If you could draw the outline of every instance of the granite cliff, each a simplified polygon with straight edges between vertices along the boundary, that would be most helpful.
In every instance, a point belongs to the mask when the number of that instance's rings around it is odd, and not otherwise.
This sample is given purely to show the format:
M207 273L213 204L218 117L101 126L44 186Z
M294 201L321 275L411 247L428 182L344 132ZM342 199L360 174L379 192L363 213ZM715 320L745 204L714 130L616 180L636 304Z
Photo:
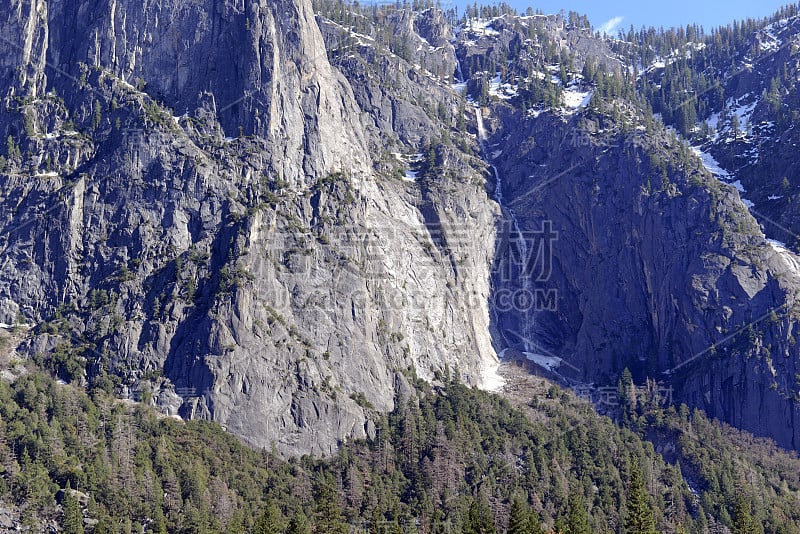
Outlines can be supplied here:
M425 193L376 164L351 86L330 64L309 2L20 2L3 8L3 111L0 129L10 140L2 178L2 322L33 326L26 350L66 379L140 398L143 394L171 414L215 420L250 443L291 453L329 453L343 440L370 434L369 411L391 409L396 387L409 367L425 378L457 367L466 381L479 385L484 369L496 359L488 334L488 294L496 209L488 202L480 173L463 163L464 175L432 185Z
M796 450L798 351L795 344L800 261L786 245L766 240L773 235L706 149L726 160L726 144L690 146L651 113L651 89L672 74L659 58L639 76L635 42L601 38L579 17L492 13L460 20L437 9L363 9L301 0L156 2L15 0L0 9L1 138L7 140L0 166L0 322L31 329L16 351L68 381L152 403L171 416L215 420L250 444L292 454L333 452L344 440L374 435L371 413L389 410L411 374L433 381L457 373L468 385L497 386L492 372L498 354L525 359L536 371L569 385L615 386L625 367L639 383L650 377L673 389L674 399ZM789 133L763 144L775 153L793 139ZM786 21L781 39L792 43L794 19ZM791 165L774 165L769 176L791 172Z

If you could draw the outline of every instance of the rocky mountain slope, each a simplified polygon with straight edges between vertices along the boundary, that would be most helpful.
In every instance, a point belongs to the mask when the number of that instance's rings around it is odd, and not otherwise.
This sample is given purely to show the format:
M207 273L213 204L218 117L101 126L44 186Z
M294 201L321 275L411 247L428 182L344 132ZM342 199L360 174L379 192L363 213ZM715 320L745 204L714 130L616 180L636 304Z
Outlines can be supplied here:
M645 92L651 92L655 110L662 113L666 122L673 123L715 160L714 166L722 178L734 183L738 180L741 191L745 192L751 211L769 237L796 247L795 181L797 162L792 150L796 145L797 104L796 83L798 72L798 20L795 6L789 5L771 18L760 21L747 21L733 28L722 29L713 36L683 36L670 52L663 51L644 71L641 81ZM683 114L698 120L686 121ZM684 122L691 128L681 127ZM683 97L671 96L682 93Z
M424 194L371 163L375 155L348 82L328 63L322 38L307 2L281 2L208 2L147 4L67 2L16 2L2 10L4 107L0 129L9 140L2 174L2 323L24 323L35 328L25 350L62 377L138 398L145 392L170 414L215 420L253 445L290 452L329 452L345 439L373 433L363 408L392 409L397 371L413 365L423 377L458 367L466 382L481 384L483 370L496 359L488 335L488 298L496 209L488 200L480 173L466 166L459 178L445 181Z
M760 192L754 209L729 182L751 188L748 167L731 164L747 137L700 137L701 123L719 101L729 108L772 82L758 68L729 72L714 54L704 58L718 70L702 73L727 83L721 97L682 115L659 100L676 64L705 50L749 55L748 38L763 44L752 53L769 53L768 36L781 42L769 61L789 65L776 83L790 124L795 107L791 85L795 13L771 29L764 22L737 29L729 47L718 37L601 39L581 16L518 15L495 8L457 20L452 12L352 6L303 0L146 3L16 0L0 10L1 138L7 140L0 170L0 322L32 328L18 351L67 381L153 403L169 415L215 420L257 448L275 446L284 453L330 453L348 439L375 435L370 410L390 411L408 368L430 381L455 373L468 384L494 387L497 355L525 360L533 369L575 387L614 387L627 367L638 383L655 378L679 401L793 449L800 447L796 426L798 258L765 226ZM760 144L765 163L792 143L791 127ZM793 173L791 159L770 166L770 176ZM792 232L792 216L769 216Z
M466 62L473 47L492 50L500 57L511 57L512 68L495 73L478 70L471 75L477 82L472 97L486 102L493 130L488 142L507 210L520 234L534 237L528 248L549 256L545 266L530 251L526 259L540 269L504 282L496 279L495 291L529 292L534 298L532 307L497 311L497 321L504 340L545 374L582 388L615 385L625 367L630 369L639 384L649 377L661 381L681 401L741 428L774 438L784 447L797 448L797 301L800 278L795 254L767 240L750 207L711 156L677 138L649 113L635 70L626 68L619 42L608 45L586 29L558 18L505 16L495 21L475 23L458 38ZM586 46L576 47L580 34ZM516 51L513 42L525 43ZM606 65L611 57L618 65Z

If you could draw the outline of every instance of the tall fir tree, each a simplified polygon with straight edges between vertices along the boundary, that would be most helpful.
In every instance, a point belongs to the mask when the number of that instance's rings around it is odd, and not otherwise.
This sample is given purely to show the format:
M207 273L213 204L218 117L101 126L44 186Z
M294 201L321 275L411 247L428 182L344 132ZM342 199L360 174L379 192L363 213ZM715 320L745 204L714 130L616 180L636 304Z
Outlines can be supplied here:
M761 525L752 517L751 506L749 499L741 493L736 500L733 519L734 519L733 534L756 534L764 531Z
M315 531L317 531L335 534L339 533L344 534L349 530L343 518L341 505L339 501L339 494L336 481L331 474L320 474L315 481L315 489L314 493L315 501Z
M288 534L310 534L310 528L307 517L305 515L302 511L297 511L292 517L288 525L286 532Z
M84 530L82 513L79 502L73 494L69 481L64 491L63 510L63 530L64 534L84 534Z
M589 519L583 499L579 494L573 493L569 499L567 521L568 534L593 534L589 524Z
M282 532L284 523L282 514L276 505L272 501L268 501L264 510L254 526L254 534L277 534Z
M488 505L483 498L473 499L470 506L466 520L462 528L462 534L495 534L496 532L492 515Z
M626 532L630 534L656 534L656 526L652 508L650 502L650 498L645 486L642 473L638 464L634 462L632 465L631 476L628 487L627 514L625 521Z
M509 523L507 534L542 534L541 523L538 514L519 498L515 498L512 503L510 510Z

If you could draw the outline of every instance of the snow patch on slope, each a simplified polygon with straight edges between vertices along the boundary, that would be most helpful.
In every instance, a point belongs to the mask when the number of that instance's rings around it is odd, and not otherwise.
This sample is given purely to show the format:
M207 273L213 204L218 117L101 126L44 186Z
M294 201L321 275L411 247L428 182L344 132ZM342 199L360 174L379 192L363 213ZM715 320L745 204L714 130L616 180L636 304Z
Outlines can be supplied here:
M491 27L492 20L482 19L471 19L468 23L467 29L473 33L477 33L488 36L497 36L501 33Z
M564 361L560 358L552 356L547 356L530 352L524 352L525 357L529 360L534 362L535 364L548 370L549 371L554 372Z
M705 168L716 177L723 181L728 181L731 179L731 175L727 171L723 169L711 154L703 151L696 147L692 147L692 151L699 156Z
M745 126L749 120L758 102L757 100L746 104L739 103L751 95L748 93L736 101L729 100L729 104L731 107L736 104L736 108L732 112L733 115L737 116L741 129Z
M692 151L700 158L705 168L715 177L724 183L733 187L740 193L740 198L743 204L749 209L754 207L754 203L741 195L747 192L744 187L738 179L734 180L732 175L726 170L722 168L714 157L709 153L702 151L700 148L692 147Z
M571 110L576 110L587 106L591 100L593 93L592 91L581 91L574 89L565 89L563 94L566 107Z
M481 389L492 392L496 392L502 389L506 383L505 379L499 374L500 360L496 360L492 362L483 362L481 369L481 381L482 379Z
M466 93L467 87L467 83L465 82L456 82L451 85L451 86L453 90L462 95Z
M495 77L490 81L489 94L497 97L503 100L508 100L518 95L518 86L507 83L502 83L500 73L497 73Z
M402 177L403 180L409 182L416 182L418 177L418 172L411 169L412 166L418 163L423 159L423 153L407 154L402 154L399 152L392 152L391 154L395 157L397 161L402 163L408 167Z
M776 251L787 269L800 276L800 258L789 250L784 243L773 239L767 239L767 243Z

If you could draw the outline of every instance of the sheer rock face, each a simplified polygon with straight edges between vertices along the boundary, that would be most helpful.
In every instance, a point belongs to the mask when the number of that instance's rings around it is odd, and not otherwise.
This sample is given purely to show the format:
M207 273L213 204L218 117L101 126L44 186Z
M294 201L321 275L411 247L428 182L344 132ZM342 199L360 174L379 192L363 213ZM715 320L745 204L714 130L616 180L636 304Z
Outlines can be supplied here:
M83 2L73 1L51 2L40 55L46 57L52 67L40 78L53 77L52 86L70 83L60 77L81 77L79 64L101 68L134 85L145 83L147 93L165 102L179 116L196 110L205 91L214 95L219 122L227 136L255 135L270 142L277 169L292 183L301 182L307 176L348 169L366 163L360 129L350 127L354 110L347 85L327 64L325 49L308 2L224 2L207 1L136 3L112 1Z
M492 304L493 325L499 345L516 358L528 351L528 366L570 385L615 387L624 368L630 368L638 385L651 378L672 389L672 400L705 410L712 416L776 441L786 448L800 448L800 433L797 428L798 315L796 297L800 284L800 258L769 241L734 188L711 177L693 153L622 99L603 99L604 113L597 113L595 101L558 109L520 109L518 99L492 100L484 110L488 152L497 170L506 223L501 229L493 281ZM490 32L478 25L459 34L455 48L463 66L483 57L500 60L524 38L524 19L508 16L492 20ZM578 70L589 56L612 71L616 60L605 43L582 29L567 28L558 16L542 18L542 30L556 50L573 56ZM761 69L746 72L738 79L740 95L760 93L774 75ZM724 167L736 172L751 194L746 178L762 181L756 170L725 166L724 150L715 146ZM777 193L767 188L753 195L758 213L783 221L758 200ZM527 295L535 300L508 304L508 295ZM773 141L772 150L786 152L788 138ZM772 160L791 167L795 158L788 153ZM512 56L510 64L524 71L524 61ZM755 118L766 103L755 104ZM794 29L781 36L788 43ZM781 202L792 203L789 193ZM788 48L777 56L786 59Z
M409 368L424 378L457 367L467 383L480 384L484 367L497 359L489 337L489 278L497 214L476 171L466 167L460 180L445 179L425 189L383 174L372 163L376 142L366 130L349 82L328 63L324 43L307 1L229 1L181 2L15 2L0 11L3 40L22 45L1 47L3 112L0 133L16 140L0 182L1 223L0 322L22 320L40 326L27 345L30 353L45 353L65 343L86 367L86 378L134 396L144 388L166 413L215 420L256 447L276 447L291 454L332 452L341 441L374 433L368 413L389 410Z
M501 111L497 140L506 136L527 141L510 146L501 164L505 198L511 198L523 231L540 232L544 224L552 224L552 271L531 286L542 291L555 290L558 296L556 308L531 310L522 322L532 325L530 336L547 353L565 360L556 372L574 383L614 386L624 367L631 369L638 384L652 377L673 388L673 400L706 410L710 415L760 435L773 437L783 447L796 448L800 440L795 422L798 413L794 397L796 373L800 367L800 351L794 342L798 328L796 295L800 285L797 256L772 248L733 188L713 180L694 157L679 165L669 164L666 179L652 165L652 156L668 160L680 152L677 142L658 132L630 137L597 133L591 122L545 114L533 119ZM513 314L497 313L501 331L517 328L521 321ZM524 351L523 344L511 337L513 348ZM582 143L574 143L575 132L582 132ZM517 280L510 289L520 289Z

